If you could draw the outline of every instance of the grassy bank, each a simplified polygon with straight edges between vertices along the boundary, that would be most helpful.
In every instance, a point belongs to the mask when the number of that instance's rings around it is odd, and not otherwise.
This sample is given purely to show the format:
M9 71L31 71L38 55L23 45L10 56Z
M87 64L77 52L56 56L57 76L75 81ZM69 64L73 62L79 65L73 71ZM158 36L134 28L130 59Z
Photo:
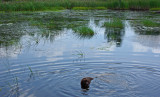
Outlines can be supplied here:
M51 10L55 10L57 8L61 10L62 9L83 9L81 10L90 9L106 9L104 8L111 9L118 9L125 10L123 9L134 10L147 10L155 8L160 8L160 0L122 0L119 2L120 0L42 0L44 1L40 0L35 1L31 0L29 1L27 0L23 1L14 0L10 1L1 1L0 4L0 11L38 11Z

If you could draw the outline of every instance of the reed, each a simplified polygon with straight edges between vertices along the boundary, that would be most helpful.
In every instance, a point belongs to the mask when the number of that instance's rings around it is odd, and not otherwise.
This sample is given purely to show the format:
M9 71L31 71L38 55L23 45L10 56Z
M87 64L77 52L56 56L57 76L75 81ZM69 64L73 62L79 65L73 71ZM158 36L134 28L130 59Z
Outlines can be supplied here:
M59 7L61 7L67 9L78 9L78 8L83 9L102 9L106 8L111 9L121 9L140 10L148 10L152 8L160 8L160 0L27 0L23 1L11 0L13 1L4 2L0 2L0 11L41 11L53 9ZM75 8L76 6L77 8Z

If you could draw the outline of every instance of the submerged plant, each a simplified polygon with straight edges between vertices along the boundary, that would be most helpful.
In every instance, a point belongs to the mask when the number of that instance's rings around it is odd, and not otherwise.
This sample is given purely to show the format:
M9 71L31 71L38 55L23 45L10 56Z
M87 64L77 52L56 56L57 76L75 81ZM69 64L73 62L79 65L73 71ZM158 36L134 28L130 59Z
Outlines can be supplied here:
M73 30L81 37L79 38L91 38L95 33L91 28L83 26L84 27L79 27Z
M122 20L121 20L117 18L113 18L113 19L109 21L104 23L104 26L108 27L119 28L123 28L124 24L123 26Z

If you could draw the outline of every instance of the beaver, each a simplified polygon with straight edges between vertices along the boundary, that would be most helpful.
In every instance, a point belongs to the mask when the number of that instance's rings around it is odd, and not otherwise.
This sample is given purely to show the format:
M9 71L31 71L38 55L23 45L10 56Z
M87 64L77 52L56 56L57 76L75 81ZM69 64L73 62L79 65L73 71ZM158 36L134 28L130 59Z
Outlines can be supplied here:
M88 89L91 82L91 80L95 79L90 77L86 77L82 79L81 82L81 88L84 89Z

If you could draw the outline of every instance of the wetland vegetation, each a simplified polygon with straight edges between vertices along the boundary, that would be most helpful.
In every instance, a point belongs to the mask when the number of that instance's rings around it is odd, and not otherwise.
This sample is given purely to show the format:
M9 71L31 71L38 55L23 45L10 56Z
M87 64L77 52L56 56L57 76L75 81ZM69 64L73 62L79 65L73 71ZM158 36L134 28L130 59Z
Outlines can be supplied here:
M54 11L66 9L82 10L97 9L108 9L131 10L150 10L148 9L154 10L158 10L159 12L160 5L160 1L158 0L25 0L21 1L17 0L1 0L0 5L0 11Z
M95 33L92 29L88 27L83 26L81 27L75 28L74 30L76 34L79 34L77 35L81 38L89 38L93 37L93 36Z
M109 21L104 23L104 26L108 27L119 28L123 28L124 27L123 24L122 20L118 18L114 18Z

